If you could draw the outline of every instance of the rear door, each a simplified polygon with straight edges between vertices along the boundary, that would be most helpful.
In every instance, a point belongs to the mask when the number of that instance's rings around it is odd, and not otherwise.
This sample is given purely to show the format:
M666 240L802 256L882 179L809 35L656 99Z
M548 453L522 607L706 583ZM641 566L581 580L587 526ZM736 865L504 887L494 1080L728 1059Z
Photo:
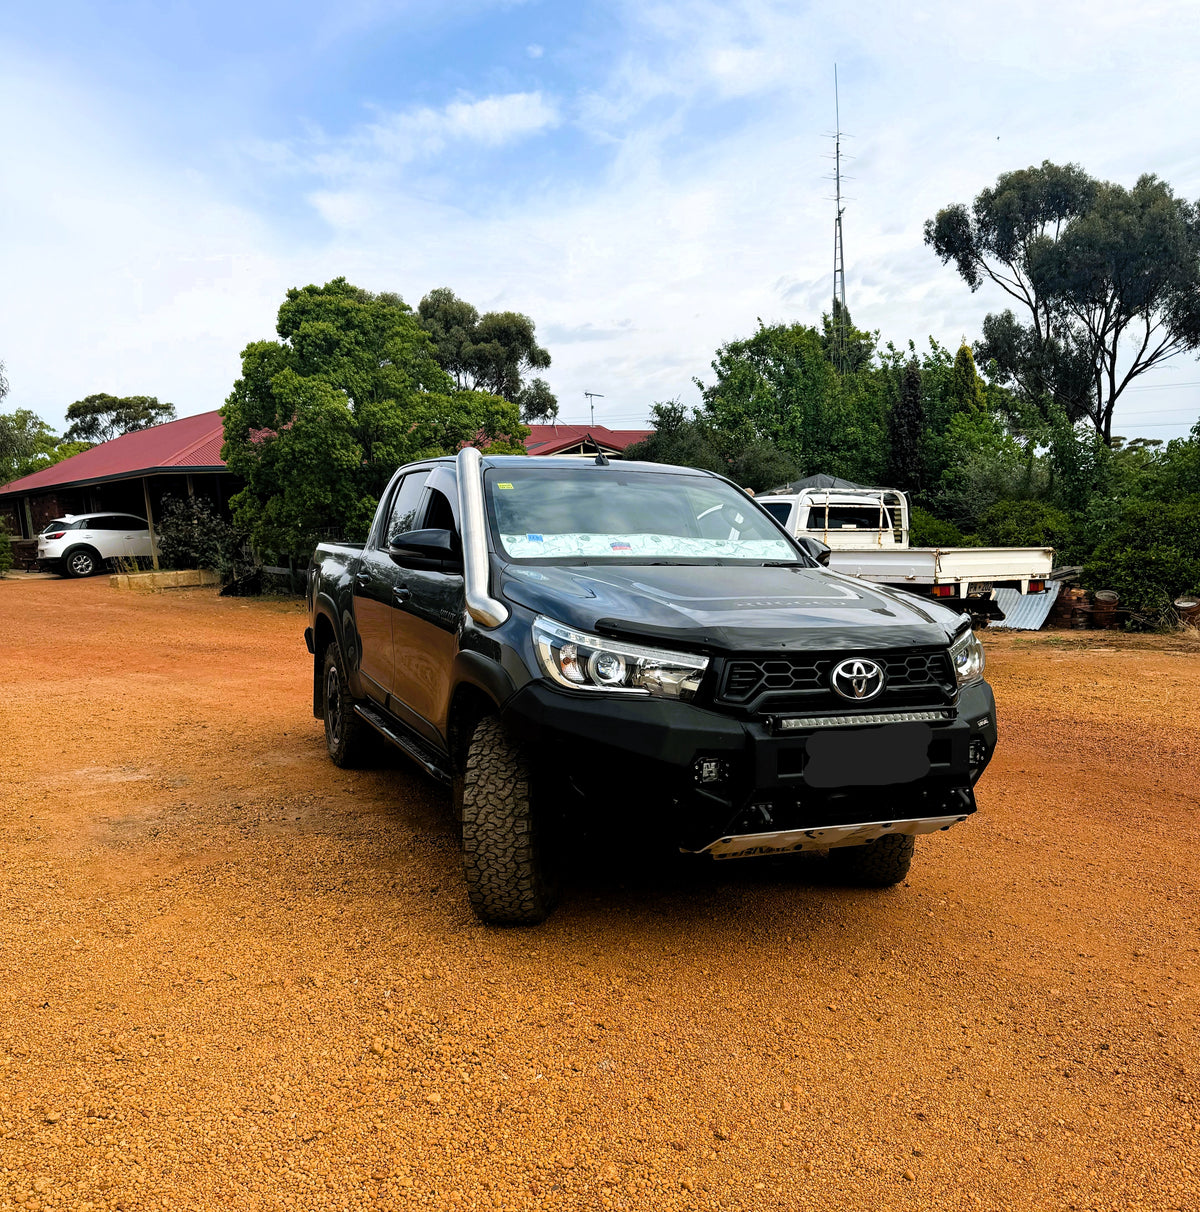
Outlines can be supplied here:
M120 523L124 554L134 557L150 557L152 553L151 537L147 522L143 519L130 515L122 515L116 520Z
M145 521L130 515L116 515L106 520L113 531L110 537L115 549L112 555L127 557L149 557L151 553L149 530Z
M365 693L386 706L393 679L392 613L399 569L388 553L389 536L414 529L424 504L425 486L430 468L410 471L393 486L382 526L377 527L365 545L354 580L354 612L361 650L360 665Z

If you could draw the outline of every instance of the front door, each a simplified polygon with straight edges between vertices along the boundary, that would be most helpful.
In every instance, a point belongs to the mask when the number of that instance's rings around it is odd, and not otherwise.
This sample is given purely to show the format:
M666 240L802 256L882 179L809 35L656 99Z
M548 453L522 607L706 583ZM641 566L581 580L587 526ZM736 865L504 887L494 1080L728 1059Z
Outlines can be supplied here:
M425 482L429 474L428 468L407 474L394 489L386 522L381 531L372 534L364 548L354 582L354 611L360 646L360 671L363 677L363 690L371 697L385 705L392 685L394 668L392 622L399 569L388 553L389 536L411 530L423 502Z
M444 747L452 669L457 652L457 637L464 610L464 585L462 573L436 570L426 566L403 566L398 569L397 591L392 620L394 662L392 711L435 743ZM454 491L452 478L439 469L427 490L427 507L419 524L422 528L458 530L449 494Z

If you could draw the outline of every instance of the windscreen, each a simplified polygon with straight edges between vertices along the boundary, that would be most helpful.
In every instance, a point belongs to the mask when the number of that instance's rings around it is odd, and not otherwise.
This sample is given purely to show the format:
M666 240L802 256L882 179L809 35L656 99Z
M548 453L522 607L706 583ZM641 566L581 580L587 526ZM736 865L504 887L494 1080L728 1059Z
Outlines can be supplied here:
M886 519L878 505L840 505L830 504L828 508L828 518L826 522L826 506L816 505L810 508L807 528L817 530L827 527L831 529L873 529L890 528L890 519Z
M513 559L633 559L699 562L735 560L805 562L765 515L735 490L720 480L680 474L624 471L614 466L600 468L585 465L577 469L493 468L486 473L485 486L490 517L505 555Z

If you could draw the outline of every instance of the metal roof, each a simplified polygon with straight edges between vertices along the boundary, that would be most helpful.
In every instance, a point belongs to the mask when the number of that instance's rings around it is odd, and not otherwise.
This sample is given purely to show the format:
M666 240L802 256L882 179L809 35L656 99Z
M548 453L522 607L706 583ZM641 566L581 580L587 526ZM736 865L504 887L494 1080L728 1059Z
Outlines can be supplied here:
M545 456L576 445L590 435L598 445L611 451L622 451L628 446L645 439L653 433L653 429L631 430L612 430L602 425L533 424L529 427L532 433L523 441L528 455Z
M222 421L218 411L210 411L123 435L0 487L0 497L19 494L35 493L71 486L130 478L157 472L199 469L219 471L226 467L220 456L224 438Z

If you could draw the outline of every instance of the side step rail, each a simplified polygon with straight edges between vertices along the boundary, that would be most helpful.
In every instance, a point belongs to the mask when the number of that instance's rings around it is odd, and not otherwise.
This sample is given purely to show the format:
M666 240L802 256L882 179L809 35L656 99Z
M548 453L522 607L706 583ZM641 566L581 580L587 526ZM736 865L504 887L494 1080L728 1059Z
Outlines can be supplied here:
M411 733L397 722L387 718L371 704L355 703L354 711L387 740L400 749L434 779L446 786L452 785L452 775L446 767L443 757L431 746Z

